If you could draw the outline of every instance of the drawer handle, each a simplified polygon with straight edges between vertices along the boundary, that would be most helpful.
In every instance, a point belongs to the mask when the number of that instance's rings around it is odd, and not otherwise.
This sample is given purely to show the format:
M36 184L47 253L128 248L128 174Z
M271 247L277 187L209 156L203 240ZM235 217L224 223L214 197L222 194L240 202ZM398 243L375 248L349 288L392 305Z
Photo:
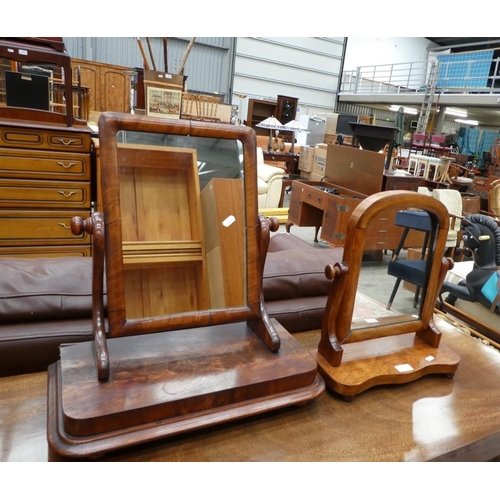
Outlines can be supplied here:
M67 223L58 223L58 225L62 226L62 227L67 229L71 229L71 226L66 224Z
M56 161L57 165L61 166L66 169L70 168L76 165L76 163L75 162L71 162L67 165L63 162L57 162Z
M61 138L57 138L57 140L61 143L66 146L68 146L76 142L76 139L72 139L66 140Z
M68 193L63 192L65 191L57 191L57 193L63 195L65 197L69 197L75 194L77 193L75 191L71 191Z

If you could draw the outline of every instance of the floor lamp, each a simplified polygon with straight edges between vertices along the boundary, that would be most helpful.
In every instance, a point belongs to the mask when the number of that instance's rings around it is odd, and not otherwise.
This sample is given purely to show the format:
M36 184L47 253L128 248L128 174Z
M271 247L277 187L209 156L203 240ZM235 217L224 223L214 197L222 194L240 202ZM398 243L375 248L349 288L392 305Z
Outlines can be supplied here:
M283 126L279 120L278 120L273 116L272 116L257 124L256 126L262 128L269 129L270 131L269 136L268 147L268 151L271 151L272 147L272 131L275 130L282 130Z

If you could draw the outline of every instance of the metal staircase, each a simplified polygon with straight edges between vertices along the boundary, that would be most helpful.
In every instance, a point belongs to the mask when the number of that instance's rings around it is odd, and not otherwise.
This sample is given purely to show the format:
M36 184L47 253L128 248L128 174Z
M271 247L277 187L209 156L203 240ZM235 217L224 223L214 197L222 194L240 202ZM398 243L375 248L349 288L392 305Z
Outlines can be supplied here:
M437 60L432 60L427 81L425 93L421 108L416 130L415 132L419 134L425 134L434 99L437 82L439 64Z

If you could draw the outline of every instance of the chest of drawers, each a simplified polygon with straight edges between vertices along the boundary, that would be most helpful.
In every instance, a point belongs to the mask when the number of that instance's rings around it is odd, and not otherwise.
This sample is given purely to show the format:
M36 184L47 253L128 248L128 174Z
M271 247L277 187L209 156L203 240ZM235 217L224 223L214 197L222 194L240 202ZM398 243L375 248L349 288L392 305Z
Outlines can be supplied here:
M73 216L89 217L91 213L93 198L92 184L94 175L91 157L91 130L84 126L69 127L48 123L29 123L6 120L0 123L0 256L87 256L91 254L90 236L74 236L69 225Z

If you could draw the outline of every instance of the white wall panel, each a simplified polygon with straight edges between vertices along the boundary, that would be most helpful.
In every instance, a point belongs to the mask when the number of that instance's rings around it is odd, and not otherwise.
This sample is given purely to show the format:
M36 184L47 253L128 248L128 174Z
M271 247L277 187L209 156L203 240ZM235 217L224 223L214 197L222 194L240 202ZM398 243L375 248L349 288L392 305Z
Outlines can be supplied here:
M233 104L240 105L240 99L234 94L243 94L251 98L276 100L277 95L286 95L299 98L300 113L330 112L334 110L340 78L345 42L343 37L316 38L302 37L277 38L273 37L237 38L233 91ZM247 100L243 104L242 116L246 116Z

